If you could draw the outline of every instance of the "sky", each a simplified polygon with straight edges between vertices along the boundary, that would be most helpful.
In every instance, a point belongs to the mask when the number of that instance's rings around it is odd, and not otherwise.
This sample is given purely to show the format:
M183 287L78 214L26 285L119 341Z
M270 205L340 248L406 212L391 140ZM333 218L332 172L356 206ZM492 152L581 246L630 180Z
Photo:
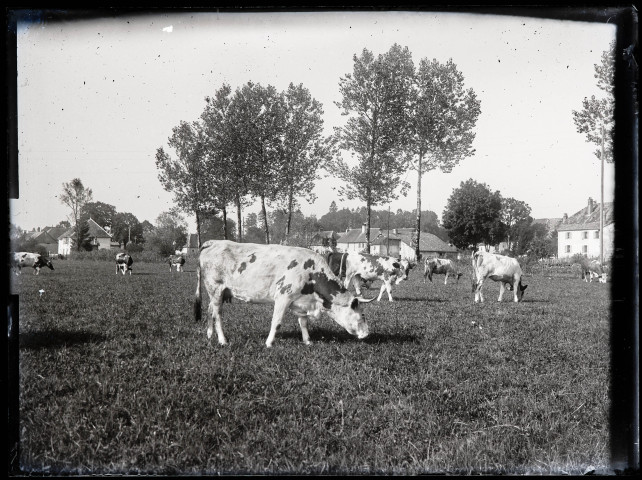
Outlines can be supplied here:
M175 156L166 143L180 121L197 121L205 107L205 99L227 82L234 90L250 81L285 91L290 83L303 84L323 106L325 134L346 122L335 102L340 101L339 79L353 72L353 56L367 49L377 55L387 52L394 43L408 47L416 66L421 59L453 60L464 77L465 87L474 89L482 109L475 128L475 155L465 159L449 173L430 171L422 177L422 210L433 210L440 218L451 193L471 177L506 196L527 202L535 219L569 216L586 206L589 197L600 201L600 164L594 152L597 148L576 131L571 111L581 109L583 98L602 94L596 86L594 66L616 35L614 24L465 13L409 12L336 12L245 13L181 12L44 23L19 23L17 33L18 130L20 198L10 201L11 222L25 230L54 225L69 218L70 209L59 201L64 184L77 177L94 193L92 198L151 222L174 206L172 193L162 189L154 158L158 147ZM339 198L336 188L340 180L326 176L315 185L316 202L300 201L303 214L324 216L333 200L341 208L360 208L364 202ZM413 185L407 195L375 209L416 209L416 172L411 170L403 178ZM612 164L605 165L605 202L613 201L614 171ZM193 216L185 215L190 232L196 231ZM260 210L258 203L244 210L243 215Z

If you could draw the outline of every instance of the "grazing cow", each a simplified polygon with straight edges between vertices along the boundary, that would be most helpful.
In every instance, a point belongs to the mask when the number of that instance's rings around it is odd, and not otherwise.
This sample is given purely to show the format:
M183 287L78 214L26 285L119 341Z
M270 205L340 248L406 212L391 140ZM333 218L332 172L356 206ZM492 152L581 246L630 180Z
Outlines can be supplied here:
M458 284L459 279L463 274L456 269L452 261L448 259L432 258L428 258L425 260L424 281L426 284L426 276L432 283L432 274L445 274L445 280L444 284L447 284L447 282L449 275L455 276Z
M177 272L182 272L183 270L183 266L185 263L185 259L183 255L170 255L168 259L168 261L170 269L171 274L172 270L173 265L175 267Z
M600 283L606 283L607 278L607 273L598 260L593 260L582 265L582 277L585 282L592 282L593 278L598 278Z
M132 267L133 261L132 257L128 254L124 253L118 253L116 256L116 275L120 271L124 276L128 270L131 277L132 271Z
M34 274L38 275L41 268L46 266L52 270L54 270L53 265L49 259L37 253L23 252L15 252L10 256L11 265L16 275L20 275L22 267L27 267L31 266L34 270Z
M362 253L342 253L336 252L327 255L328 262L334 274L341 278L345 276L344 287L349 288L351 281L355 288L357 295L361 295L361 281L368 282L380 279L383 281L377 301L380 301L384 291L387 291L389 301L393 301L391 293L392 283L399 284L402 280L406 280L410 270L416 265L406 260L402 260L391 257L387 257Z
M498 299L501 303L506 284L510 290L514 291L514 301L518 302L522 300L527 285L521 285L522 271L518 261L514 258L496 254L493 254L481 251L473 252L472 259L472 263L474 275L472 282L472 290L475 294L475 302L484 301L482 290L484 280L487 278L500 283L500 291Z
M326 311L333 320L359 339L365 338L368 334L368 326L361 314L359 304L373 300L356 297L341 285L339 279L332 273L326 260L320 255L306 248L277 245L266 245L234 242L225 240L209 240L202 245L197 266L197 286L194 301L194 315L196 320L201 319L201 281L209 294L208 326L207 336L210 340L215 327L219 343L224 346L227 342L222 329L221 308L223 301L233 298L246 302L274 304L271 326L266 342L266 347L272 347L276 332L289 308L298 318L304 344L310 344L307 322L309 318L318 319L322 311Z

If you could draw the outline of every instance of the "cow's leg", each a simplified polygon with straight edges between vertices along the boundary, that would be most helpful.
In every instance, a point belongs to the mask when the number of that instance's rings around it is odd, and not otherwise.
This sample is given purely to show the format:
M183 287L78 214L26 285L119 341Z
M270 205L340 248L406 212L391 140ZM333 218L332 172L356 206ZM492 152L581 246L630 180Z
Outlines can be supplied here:
M306 315L301 315L303 316L298 316L298 320L300 327L302 335L302 340L304 344L309 345L311 344L309 337L309 334L307 326L307 322L308 318Z
M223 298L223 292L224 288L221 286L220 288L216 288L214 292L210 292L210 301L208 309L208 320L207 337L210 341L215 328L216 330L218 341L220 345L226 345L227 343L222 327L221 307Z
M281 324L283 318L290 304L290 300L286 297L275 300L274 309L271 325L270 331L268 337L266 341L266 347L271 347L274 341L276 333Z
M393 300L391 293L392 283L392 279L390 279L386 281L385 280L384 284L390 301L392 302Z
M383 280L383 282L380 288L380 292L377 301L380 301L382 297L384 290L388 292L389 301L393 301L391 294L391 280L389 279L385 279L387 280Z
M445 276L445 280L444 284L447 285L448 275L449 277L449 272L446 272Z
M475 303L480 302L484 302L483 293L482 294L483 279L479 281L478 280L475 292Z

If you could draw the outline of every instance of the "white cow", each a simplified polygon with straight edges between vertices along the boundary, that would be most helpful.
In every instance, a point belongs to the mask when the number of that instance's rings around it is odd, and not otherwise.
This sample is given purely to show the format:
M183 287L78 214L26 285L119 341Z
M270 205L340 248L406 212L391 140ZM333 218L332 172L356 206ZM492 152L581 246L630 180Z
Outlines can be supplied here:
M459 279L463 274L456 269L452 261L448 259L434 258L427 258L425 261L424 280L424 284L426 281L426 276L432 283L432 275L437 274L441 274L445 275L445 279L444 284L447 284L447 282L449 275L455 276L458 284Z
M124 276L128 270L130 275L131 277L132 271L133 258L129 254L125 253L118 253L116 256L116 275L121 271Z
M345 277L344 286L349 289L351 281L355 288L357 295L361 295L361 281L370 282L379 279L383 281L377 300L381 300L384 290L388 293L389 301L393 301L391 293L392 283L398 284L402 281L407 279L409 272L416 265L407 260L402 260L392 257L387 257L369 254L352 252L346 253L335 252L327 255L328 262L334 274L341 278Z
M224 240L209 240L201 246L197 270L197 286L194 301L194 313L196 321L201 318L201 282L210 296L207 336L210 340L215 327L219 343L224 346L227 342L222 329L221 310L223 301L233 298L246 302L274 304L271 326L266 342L266 347L272 347L276 332L285 314L289 310L297 316L305 345L310 343L307 322L309 318L319 319L322 310L351 334L362 340L369 334L368 326L360 311L360 303L372 301L355 296L341 286L340 281L331 271L326 260L320 255L305 248L287 246L240 243Z
M521 279L523 274L518 261L514 258L482 251L473 252L472 259L472 263L474 275L472 282L472 290L475 294L475 302L484 301L482 290L484 280L487 278L500 283L500 291L498 299L501 303L506 284L514 293L514 302L518 302L522 300L527 285L522 285Z
M10 260L11 266L16 275L20 275L22 267L33 267L35 275L38 275L41 268L46 266L52 270L54 270L53 265L49 259L37 253L23 252L15 252L10 255Z
M170 274L172 271L172 267L175 267L177 272L181 272L183 271L183 267L186 261L183 255L170 255L168 259L168 261L170 269Z

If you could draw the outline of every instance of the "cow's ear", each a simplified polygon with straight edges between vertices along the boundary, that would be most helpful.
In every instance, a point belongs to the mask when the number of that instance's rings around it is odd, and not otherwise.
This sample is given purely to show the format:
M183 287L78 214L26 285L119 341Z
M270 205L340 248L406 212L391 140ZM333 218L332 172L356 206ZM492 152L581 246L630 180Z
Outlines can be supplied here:
M394 262L392 265L393 267L398 269L400 268L400 264L398 262Z

